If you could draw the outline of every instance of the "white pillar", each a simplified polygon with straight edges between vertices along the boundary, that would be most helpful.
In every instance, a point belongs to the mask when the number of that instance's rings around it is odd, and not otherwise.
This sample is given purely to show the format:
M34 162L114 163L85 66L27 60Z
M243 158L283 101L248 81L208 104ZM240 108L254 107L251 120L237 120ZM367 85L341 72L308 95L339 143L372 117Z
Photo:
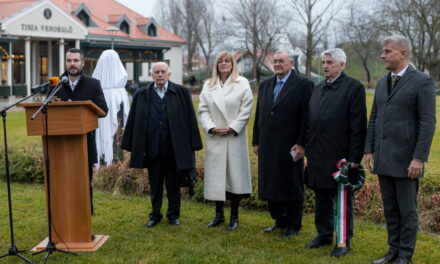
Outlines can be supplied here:
M65 64L65 54L64 39L60 39L59 44L59 75L60 75L64 72Z
M39 67L37 52L38 42L39 44L38 40L35 40L31 42L31 74L32 78L31 86L37 85L37 81L38 81L37 75L39 71L38 69Z
M31 82L31 42L29 37L28 36L25 40L25 79L27 87L27 94L30 94Z
M80 49L80 40L78 39L76 40L75 41L75 48Z
M13 56L12 47L12 42L9 42L9 55L10 55L8 60L7 73L7 85L12 86L12 54ZM11 86L11 90L12 92L12 88Z
M52 40L50 39L49 38L48 43L48 74L49 78L53 76L53 59L52 44Z

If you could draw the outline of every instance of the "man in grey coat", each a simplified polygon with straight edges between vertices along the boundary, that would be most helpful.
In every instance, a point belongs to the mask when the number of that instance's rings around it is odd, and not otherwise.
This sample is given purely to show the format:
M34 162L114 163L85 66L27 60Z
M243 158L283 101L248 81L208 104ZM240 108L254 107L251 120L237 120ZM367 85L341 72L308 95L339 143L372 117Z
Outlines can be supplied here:
M415 70L409 63L411 48L410 42L406 37L395 35L384 39L382 57L385 68L391 72L378 81L368 127L365 148L367 169L379 175L379 179L387 228L389 249L383 257L373 261L374 264L385 263L410 263L415 249L418 223L417 206L418 178L423 176L424 164L428 159L429 152L435 128L435 86L432 78L425 73Z

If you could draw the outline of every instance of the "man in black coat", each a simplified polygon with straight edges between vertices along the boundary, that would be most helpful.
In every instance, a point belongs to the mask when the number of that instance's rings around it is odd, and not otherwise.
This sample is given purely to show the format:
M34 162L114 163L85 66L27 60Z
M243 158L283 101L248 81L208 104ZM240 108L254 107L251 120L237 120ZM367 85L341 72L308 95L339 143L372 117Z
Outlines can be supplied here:
M187 176L195 166L194 157L194 151L202 149L202 144L191 97L187 89L168 80L171 74L167 63L159 62L152 65L152 75L154 83L145 88L140 89L134 96L124 133L121 148L131 152L130 167L135 168L147 168L149 177L152 209L147 227L152 229L162 218L161 210L164 180L167 190L168 204L167 217L171 225L180 225L180 188L183 178Z
M392 261L397 264L410 263L416 246L418 224L417 203L417 196L419 185L419 178L423 177L424 171L424 163L428 161L429 154L436 126L436 104L435 85L432 77L415 69L410 65L411 43L409 39L403 36L395 35L385 39L383 43L383 51L381 55L385 68L389 73L378 81L369 121L365 146L366 162L367 169L378 175L388 236L389 249L384 256L373 261L374 264L390 263Z
M66 72L62 76L68 76L68 82L62 84L62 86L55 95L55 100L68 101L83 101L90 100L103 110L106 114L108 112L108 108L105 99L99 80L83 75L82 72L84 65L84 55L79 49L71 48L66 52ZM97 159L97 153L95 137L95 131L92 131L87 134L88 161L89 167L90 190L91 210L92 216L94 211L92 198L93 194L92 186L93 170L93 164L98 162Z
M313 88L313 83L309 80L300 76L292 70L294 63L293 57L284 51L277 51L274 56L274 67L276 72L275 76L261 83L259 91L253 134L253 141L254 151L258 156L259 188L259 199L268 201L269 211L276 224L263 230L267 232L271 232L277 229L286 229L282 236L289 237L297 234L302 226L302 216L304 196L304 182L303 178L304 164L303 158L308 124L308 104Z
M322 66L326 80L322 81L315 89L310 100L309 109L309 134L306 149L307 164L306 173L306 186L314 190L315 196L315 224L318 234L314 240L306 245L307 248L315 248L332 244L333 239L334 223L333 209L338 188L332 174L338 170L336 163L344 158L351 163L351 168L358 168L362 159L367 125L365 89L359 81L344 74L346 58L345 52L341 49L329 49L324 52L322 58ZM350 240L353 235L353 210L354 196L352 191L347 191L347 234L345 247L335 247L331 255L338 257L347 254L350 248Z

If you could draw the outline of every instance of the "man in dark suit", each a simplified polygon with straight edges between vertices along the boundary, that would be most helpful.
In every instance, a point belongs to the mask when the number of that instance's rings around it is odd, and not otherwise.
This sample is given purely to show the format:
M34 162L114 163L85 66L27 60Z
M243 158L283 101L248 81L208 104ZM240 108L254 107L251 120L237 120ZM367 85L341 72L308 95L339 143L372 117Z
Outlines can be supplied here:
M83 53L78 49L72 48L67 51L65 65L67 71L61 75L68 77L68 82L62 84L62 86L59 91L55 95L55 100L70 101L83 101L90 100L107 113L108 109L102 89L99 80L87 76L82 74L83 67L85 62ZM91 210L92 216L94 211L92 198L93 198L92 182L93 174L93 164L98 162L97 159L97 153L95 137L95 131L92 131L87 134L88 161L89 167L90 190Z
M428 75L413 68L409 63L411 51L411 43L406 37L395 35L384 39L382 57L386 69L391 72L378 81L368 127L365 147L366 159L366 165L369 170L378 175L381 191L388 236L389 251L383 256L372 263L410 263L415 249L418 224L417 205L418 179L423 176L425 162L427 162L435 128L435 86L432 78Z
M284 51L277 51L274 56L274 66L276 73L274 77L264 81L260 84L253 134L253 141L254 151L258 156L259 188L259 199L268 201L269 211L276 224L263 230L267 232L271 232L277 229L286 229L282 236L289 237L297 234L301 228L304 196L304 181L303 177L304 165L303 157L306 140L308 121L308 105L313 87L313 82L298 75L292 68L294 64L293 57Z
M306 173L306 186L314 190L315 196L315 224L318 234L314 240L306 245L307 248L315 248L332 244L334 227L334 204L338 186L331 175L338 170L336 163L344 158L351 163L351 168L357 168L362 160L367 124L365 91L363 86L359 81L348 76L343 71L346 61L345 52L341 49L331 49L323 52L322 61L323 70L326 80L322 81L314 90L309 105L309 134L306 149L307 164ZM352 191L347 191L347 234L345 246L335 247L331 255L337 257L347 254L350 248L350 240L353 235L353 210L354 196Z
M163 62L154 63L151 71L154 82L147 87L140 89L134 96L124 134L121 148L131 152L130 167L135 168L148 168L152 209L147 227L151 228L161 221L162 217L161 211L164 180L167 189L168 205L167 215L170 225L180 225L180 187L184 178L189 174L194 167L194 151L202 149L202 144L191 97L187 89L168 80L171 74L167 64Z

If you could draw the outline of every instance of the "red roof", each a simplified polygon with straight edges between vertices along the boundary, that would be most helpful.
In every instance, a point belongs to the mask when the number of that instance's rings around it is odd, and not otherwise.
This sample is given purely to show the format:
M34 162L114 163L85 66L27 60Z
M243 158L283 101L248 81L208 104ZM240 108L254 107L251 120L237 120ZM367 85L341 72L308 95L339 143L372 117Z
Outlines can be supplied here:
M134 39L153 40L166 41L183 43L187 42L184 39L172 33L161 26L157 25L157 36L155 37L148 36L139 26L145 26L150 20L125 6L113 0L52 0L53 3L59 7L65 12L75 18L81 24L83 23L72 14L82 3L90 10L91 14L90 19L99 27L87 27L89 35L101 35L108 36L107 28L110 26L115 26L110 22L117 22L121 16L126 15L130 21L130 33L129 35L122 31L118 31L114 36L125 37ZM37 2L37 0L0 0L0 20L10 16L19 11ZM114 14L116 9L119 14Z

